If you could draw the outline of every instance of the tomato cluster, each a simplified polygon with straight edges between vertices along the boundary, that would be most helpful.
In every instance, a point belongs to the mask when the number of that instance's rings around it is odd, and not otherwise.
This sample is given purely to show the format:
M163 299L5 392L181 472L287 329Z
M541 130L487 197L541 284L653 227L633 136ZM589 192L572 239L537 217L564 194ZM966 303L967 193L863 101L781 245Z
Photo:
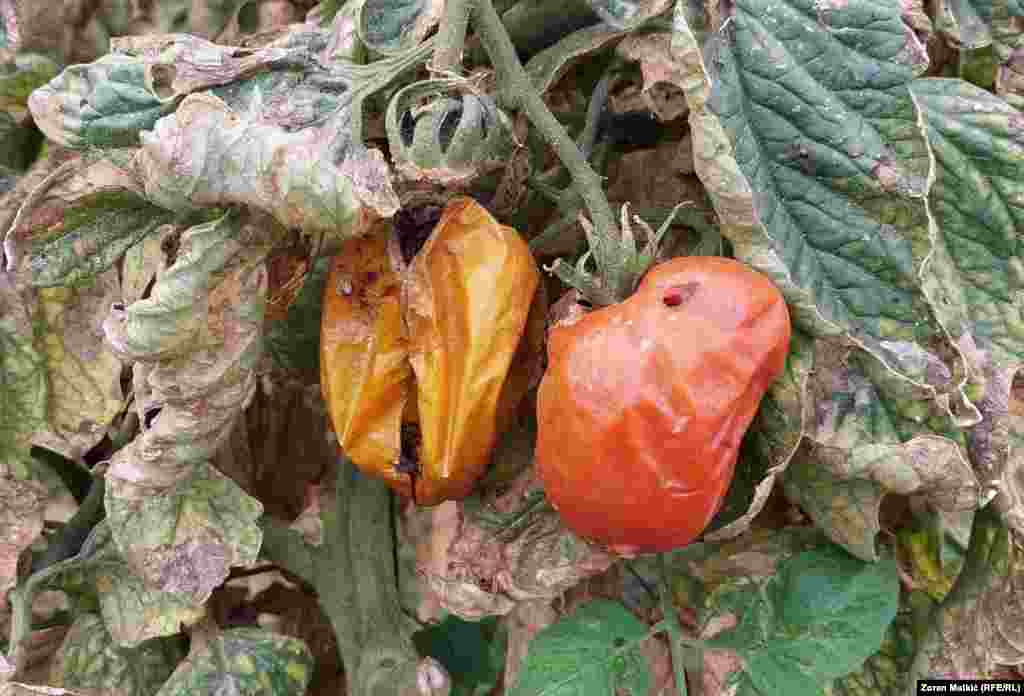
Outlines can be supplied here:
M536 465L547 495L572 531L625 553L667 550L688 544L702 532L718 510L731 482L740 443L768 387L784 368L790 335L790 320L783 296L767 278L734 260L716 257L683 257L661 263L648 272L633 295L619 303L591 311L578 304L548 330L548 366L539 389ZM386 221L371 235L349 241L332 263L326 290L321 346L322 387L342 449L360 467L425 506L467 496L486 468L498 434L527 390L530 375L519 364L539 274L527 246L513 229L501 226L471 198L452 200L418 252Z

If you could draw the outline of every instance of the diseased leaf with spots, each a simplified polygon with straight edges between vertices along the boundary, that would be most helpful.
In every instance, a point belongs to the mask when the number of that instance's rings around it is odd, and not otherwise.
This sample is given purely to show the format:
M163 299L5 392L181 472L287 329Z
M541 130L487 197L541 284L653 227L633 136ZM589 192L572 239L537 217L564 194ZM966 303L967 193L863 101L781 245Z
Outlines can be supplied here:
M313 659L307 647L301 640L259 629L237 628L210 637L207 643L198 649L194 648L188 657L175 671L155 696L217 696L221 694L236 693L254 696L300 696L304 693L313 671Z
M929 199L938 230L933 261L937 285L931 293L941 317L985 387L979 405L985 419L968 432L970 456L984 482L1007 492L995 502L1007 520L1012 521L1018 534L1024 534L1024 502L1007 484L1018 474L1010 472L1009 401L1013 377L1024 360L1024 255L1019 237L1024 225L1024 149L1018 133L1024 125L1024 115L998 98L960 80L932 79L916 81L912 91L923 115L927 136L935 161L935 173Z
M1005 527L993 507L988 506L976 515L964 566L952 589L930 615L926 634L922 636L910 673L910 679L937 678L967 679L990 678L998 664L1024 664L1024 552L1014 534Z
M126 250L172 219L169 213L149 202L131 164L131 153L127 151L110 151L100 154L90 154L65 162L35 188L24 202L6 235L4 246L8 268L39 288L75 284L95 276L112 266Z
M306 232L344 238L364 233L366 223L375 217L392 215L398 209L398 200L391 188L389 169L380 151L354 146L340 162L335 160L326 127L291 131L259 119L260 113L237 113L226 102L208 93L187 97L175 113L157 123L154 131L143 133L139 164L149 198L167 209L183 211L232 205L246 205L273 215L280 224Z
M856 0L820 12L810 0L783 2L740 0L721 21L727 30L712 34L702 52L682 10L675 13L673 51L684 68L678 81L689 102L696 171L707 188L738 258L769 275L784 292L799 326L814 336L842 334L863 346L904 378L962 401L960 378L963 369L932 314L920 280L931 245L924 201L929 160L908 85L928 62L923 47L902 21L899 3ZM928 372L929 357L955 355L945 373ZM978 420L972 411L964 419Z
M646 695L650 680L649 667L637 649L648 628L619 604L605 600L592 600L579 608L572 614L540 632L531 642L516 683L509 690L510 696L532 696L613 695L617 687L634 696Z
M784 490L791 501L798 503L831 538L855 555L866 560L876 560L875 538L880 529L878 512L886 494L913 495L953 528L979 505L980 486L965 455L964 440L944 408L939 407L927 390L895 377L872 356L856 348L820 339L815 348L815 371L808 388L809 423L805 441L784 475ZM940 361L932 369L944 368Z
M194 466L190 475L167 487L126 480L110 474L107 478L107 508L111 527L120 549L132 567L150 587L182 596L197 604L205 602L214 588L225 580L232 566L251 564L256 560L262 537L256 521L262 512L262 505L239 488L235 483L205 462Z
M187 597L146 587L141 577L132 570L114 542L109 521L101 521L93 530L77 554L50 567L31 583L28 592L33 593L49 589L59 589L70 597L77 612L89 612L99 615L103 622L104 643L112 642L121 648L135 648L154 638L176 635L185 626L193 625L206 614L202 604L190 603Z
M38 340L46 361L50 392L46 427L37 432L33 442L73 460L80 458L106 436L108 428L122 408L124 400L121 384L122 363L104 340L102 323L110 306L122 300L117 270L111 268L92 278L72 286L41 288L37 290L40 321Z
M108 633L101 616L84 612L75 619L54 658L50 671L49 683L55 686L104 694L106 696L144 696L156 692L167 679L184 655L181 643L175 639L155 639L135 648L125 648L116 644Z
M45 360L35 345L33 320L29 309L34 305L31 296L17 290L11 274L0 271L0 597L4 596L16 581L19 555L42 532L46 489L35 470L36 465L30 457L31 440L45 423L49 394Z
M69 66L49 83L35 91L28 102L37 125L50 139L67 147L80 148L138 146L141 132L152 130L158 119L173 112L184 97L192 93L242 80L270 70L314 68L314 59L307 44L289 47L269 47L252 51L240 51L234 47L217 45L198 36L186 34L124 37L113 41L113 52L92 63Z

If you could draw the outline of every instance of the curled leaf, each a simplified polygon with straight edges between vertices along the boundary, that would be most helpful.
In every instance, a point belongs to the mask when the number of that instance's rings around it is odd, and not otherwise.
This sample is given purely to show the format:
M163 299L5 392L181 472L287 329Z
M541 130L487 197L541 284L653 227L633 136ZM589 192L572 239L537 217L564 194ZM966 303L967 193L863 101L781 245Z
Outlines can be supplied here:
M268 213L286 227L342 239L364 233L367 224L377 217L390 217L398 209L398 199L391 186L389 169L381 153L355 144L338 163L331 155L331 141L319 127L292 131L259 120L252 114L235 112L224 100L210 94L198 94L187 97L175 113L159 121L153 131L142 134L143 146L138 161L148 198L169 210L186 211L207 207L245 205Z
M390 151L398 172L408 179L419 181L423 180L447 186L460 186L477 176L507 165L514 145L510 120L489 96L472 89L463 80L429 80L414 83L397 92L389 103L386 120Z
M144 432L114 455L107 477L107 506L117 543L137 571L153 586L186 592L201 601L224 579L231 565L252 562L259 547L259 530L255 523L261 506L207 464L226 440L255 387L255 370L261 357L267 277L262 261L279 229L265 216L247 216L237 211L184 232L176 262L158 280L149 297L126 308L115 306L104 325L108 342L123 359L135 361L136 400ZM146 528L150 534L140 541L137 531Z

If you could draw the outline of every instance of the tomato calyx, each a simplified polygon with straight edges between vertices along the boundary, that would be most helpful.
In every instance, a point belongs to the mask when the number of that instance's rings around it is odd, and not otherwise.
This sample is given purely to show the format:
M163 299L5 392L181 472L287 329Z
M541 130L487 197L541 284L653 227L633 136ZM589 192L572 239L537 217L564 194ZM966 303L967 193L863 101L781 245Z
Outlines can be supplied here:
M649 269L659 262L662 240L683 204L677 205L656 231L638 216L630 216L628 203L622 206L620 229L608 230L597 229L587 218L580 217L580 223L586 233L589 249L573 266L560 259L545 269L556 275L563 283L579 291L582 297L598 308L618 304L632 295ZM642 245L635 230L639 231L643 241Z

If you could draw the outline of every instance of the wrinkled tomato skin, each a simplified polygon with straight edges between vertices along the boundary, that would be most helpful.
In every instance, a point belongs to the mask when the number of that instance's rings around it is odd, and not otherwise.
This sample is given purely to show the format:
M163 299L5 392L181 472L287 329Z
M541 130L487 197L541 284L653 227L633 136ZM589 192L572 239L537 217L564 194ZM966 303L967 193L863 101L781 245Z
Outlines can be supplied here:
M508 426L532 376L526 368L540 348L530 324L531 315L543 316L544 304L535 297L540 275L528 246L514 229L500 225L484 208L468 197L451 200L425 243L408 265L403 265L389 222L382 221L363 237L347 240L331 264L324 296L320 351L321 388L342 451L365 473L382 479L394 490L426 506L468 497L489 463L492 449L502 429ZM403 425L416 424L415 448L403 449ZM403 456L412 462L411 470L403 469Z
M538 393L537 468L548 497L572 531L626 554L664 551L688 545L705 529L719 508L731 482L740 443L767 388L784 369L791 329L788 311L780 292L766 277L733 260L716 257L684 257L659 264L647 274L634 295L621 303L584 314L550 329L548 349L549 364Z

